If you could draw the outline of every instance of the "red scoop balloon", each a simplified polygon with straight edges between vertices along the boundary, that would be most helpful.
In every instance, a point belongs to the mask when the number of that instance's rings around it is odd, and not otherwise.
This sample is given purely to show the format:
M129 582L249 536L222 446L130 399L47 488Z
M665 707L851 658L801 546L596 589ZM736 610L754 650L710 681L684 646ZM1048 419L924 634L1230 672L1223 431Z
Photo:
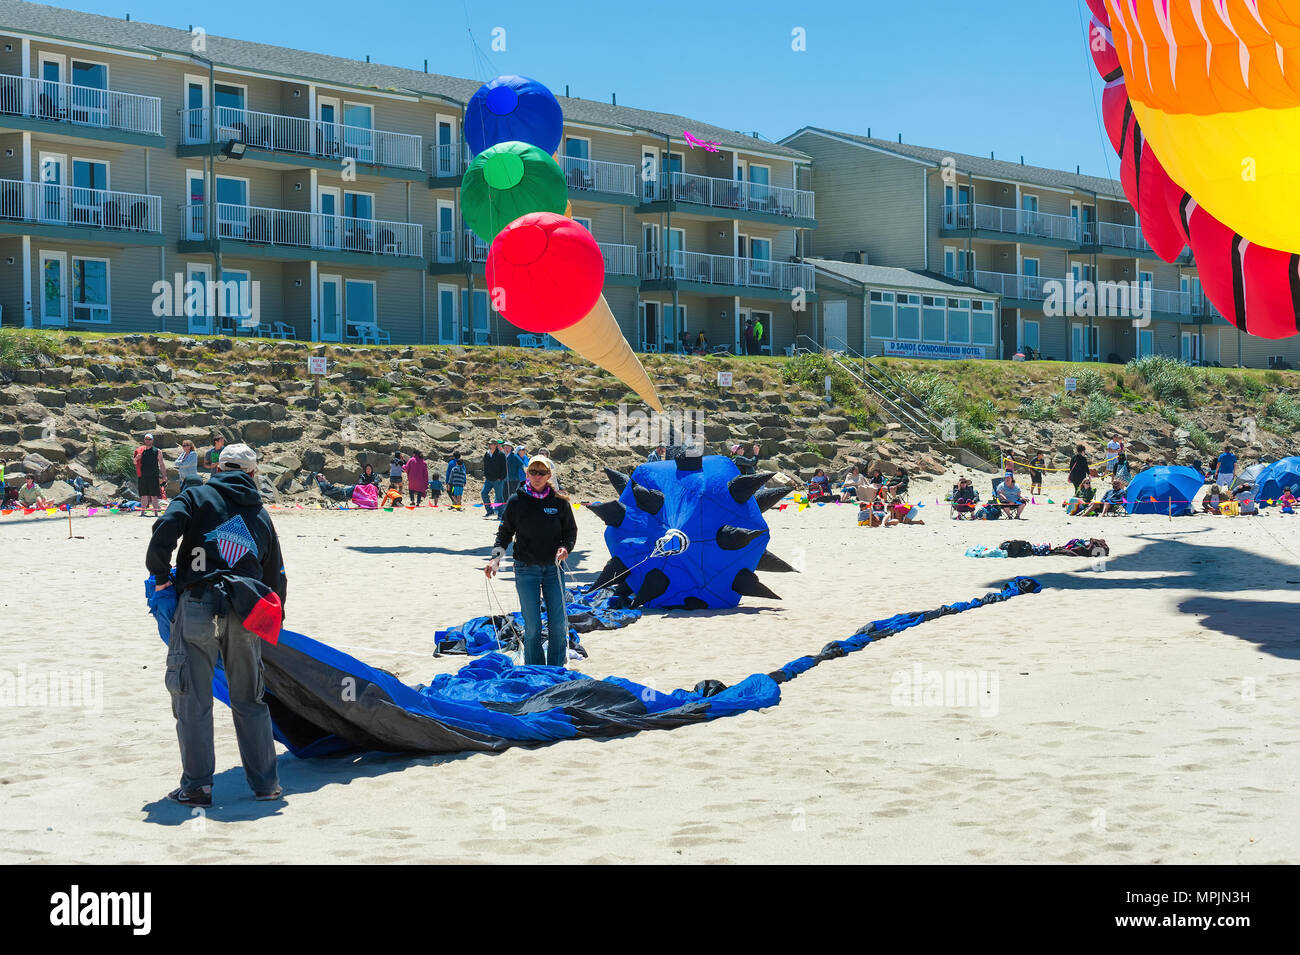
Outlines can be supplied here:
M537 212L523 215L506 226L492 241L486 263L486 279L494 304L510 323L528 332L547 333L570 327L589 314L600 298L604 280L604 259L596 240L586 228L564 216L548 212Z

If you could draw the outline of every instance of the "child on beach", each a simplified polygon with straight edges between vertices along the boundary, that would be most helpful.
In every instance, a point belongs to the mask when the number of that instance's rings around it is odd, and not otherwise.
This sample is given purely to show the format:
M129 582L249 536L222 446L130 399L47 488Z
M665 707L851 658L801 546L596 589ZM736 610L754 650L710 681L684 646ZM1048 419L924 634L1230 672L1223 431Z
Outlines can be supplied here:
M1222 491L1219 485L1217 484L1211 486L1203 501L1202 508L1203 512L1218 515L1220 512L1220 503L1222 495Z
M1038 451L1030 465L1029 470L1031 481L1031 494L1042 494L1042 485L1045 468L1045 457L1043 451Z
M1286 514L1295 514L1294 508L1297 503L1297 497L1291 488L1285 490L1278 500L1278 504L1281 505L1281 513Z
M386 508L401 505L403 500L401 484L400 483L391 483L379 504L379 508Z
M459 451L457 449L450 457L445 473L444 478L451 501L451 507L456 510L461 510L462 504L462 497L467 479L467 472Z

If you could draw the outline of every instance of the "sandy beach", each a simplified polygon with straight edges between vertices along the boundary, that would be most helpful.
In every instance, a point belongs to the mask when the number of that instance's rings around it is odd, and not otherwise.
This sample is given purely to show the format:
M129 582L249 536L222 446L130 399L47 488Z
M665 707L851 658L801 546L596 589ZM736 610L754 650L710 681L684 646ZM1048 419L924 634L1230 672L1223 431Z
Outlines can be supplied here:
M1040 496L1023 523L952 522L941 499L952 477L917 487L927 525L859 529L848 506L769 511L773 550L804 571L763 577L784 600L745 599L734 612L651 612L627 629L584 636L590 676L621 675L668 691L709 677L731 683L816 650L873 619L973 598L1020 574L1037 577L1043 592L940 619L819 667L783 687L780 706L688 728L485 755L279 760L285 803L254 803L242 775L228 708L216 706L216 805L202 818L161 798L178 783L179 759L163 672L165 651L143 601L144 549L151 522L128 516L75 518L71 540L66 519L0 519L6 583L0 598L0 672L40 679L53 672L89 673L99 706L0 706L0 862L127 863L288 862L899 862L1286 863L1300 858L1300 747L1296 742L1300 517L1070 519ZM418 684L464 664L465 657L431 657L433 632L488 612L482 569L493 529L477 509L386 512L275 511L290 583L287 625ZM1106 537L1112 554L1103 565L1069 556L984 561L963 556L966 547L1016 538L1056 544L1079 537ZM600 520L580 512L577 575L590 581L607 559ZM928 694L935 674L975 675L979 699ZM507 565L497 591L509 610L518 607Z

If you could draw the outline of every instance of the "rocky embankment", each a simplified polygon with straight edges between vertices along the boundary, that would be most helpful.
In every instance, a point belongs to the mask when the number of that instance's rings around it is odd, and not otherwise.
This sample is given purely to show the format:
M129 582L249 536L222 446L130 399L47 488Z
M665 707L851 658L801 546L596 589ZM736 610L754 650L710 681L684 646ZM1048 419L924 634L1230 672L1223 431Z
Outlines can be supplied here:
M61 336L56 354L37 357L31 366L0 371L0 457L11 485L30 473L56 504L74 499L73 477L93 482L84 495L90 504L135 497L134 470L123 466L124 456L151 432L170 463L187 437L204 451L214 432L251 445L259 452L264 496L271 500L317 498L309 474L320 471L331 481L350 484L367 461L385 476L391 452L420 450L440 473L451 450L462 450L471 476L471 498L476 499L482 452L492 436L550 451L565 487L585 499L609 494L602 468L631 469L667 434L639 415L646 410L619 382L569 354L511 349L326 347L295 343L137 335L97 338ZM806 390L782 382L780 363L664 356L647 360L675 427L701 431L710 451L721 452L731 444L760 445L763 469L778 471L789 485L809 478L816 467L841 468L852 460L893 473L901 466L920 473L942 473L953 459L858 410L854 421ZM326 355L330 364L317 396L307 370L308 355ZM716 371L725 366L735 372L731 389L717 388ZM174 474L168 494L178 492Z

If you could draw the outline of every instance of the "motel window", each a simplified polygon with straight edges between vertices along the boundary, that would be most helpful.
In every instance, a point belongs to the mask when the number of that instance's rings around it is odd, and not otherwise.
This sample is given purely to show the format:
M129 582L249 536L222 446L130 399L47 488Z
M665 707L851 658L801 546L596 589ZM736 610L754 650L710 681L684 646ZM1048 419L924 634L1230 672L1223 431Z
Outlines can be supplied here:
M72 315L75 322L107 324L110 320L109 283L109 264L107 260L73 257L71 270L72 284Z
M994 316L993 303L988 301L974 301L972 307L972 343L976 345L984 345L991 346L994 342Z
M871 301L870 308L871 332L872 337L883 339L892 339L894 335L894 294L890 292L883 292L871 291L870 296Z
M924 296L923 301L922 334L924 341L940 343L946 341L946 325L944 299L940 297Z
M900 295L898 299L897 312L897 336L898 340L915 341L920 340L921 299L920 295Z
M958 344L970 344L970 304L969 300L948 299L948 317L949 341Z

